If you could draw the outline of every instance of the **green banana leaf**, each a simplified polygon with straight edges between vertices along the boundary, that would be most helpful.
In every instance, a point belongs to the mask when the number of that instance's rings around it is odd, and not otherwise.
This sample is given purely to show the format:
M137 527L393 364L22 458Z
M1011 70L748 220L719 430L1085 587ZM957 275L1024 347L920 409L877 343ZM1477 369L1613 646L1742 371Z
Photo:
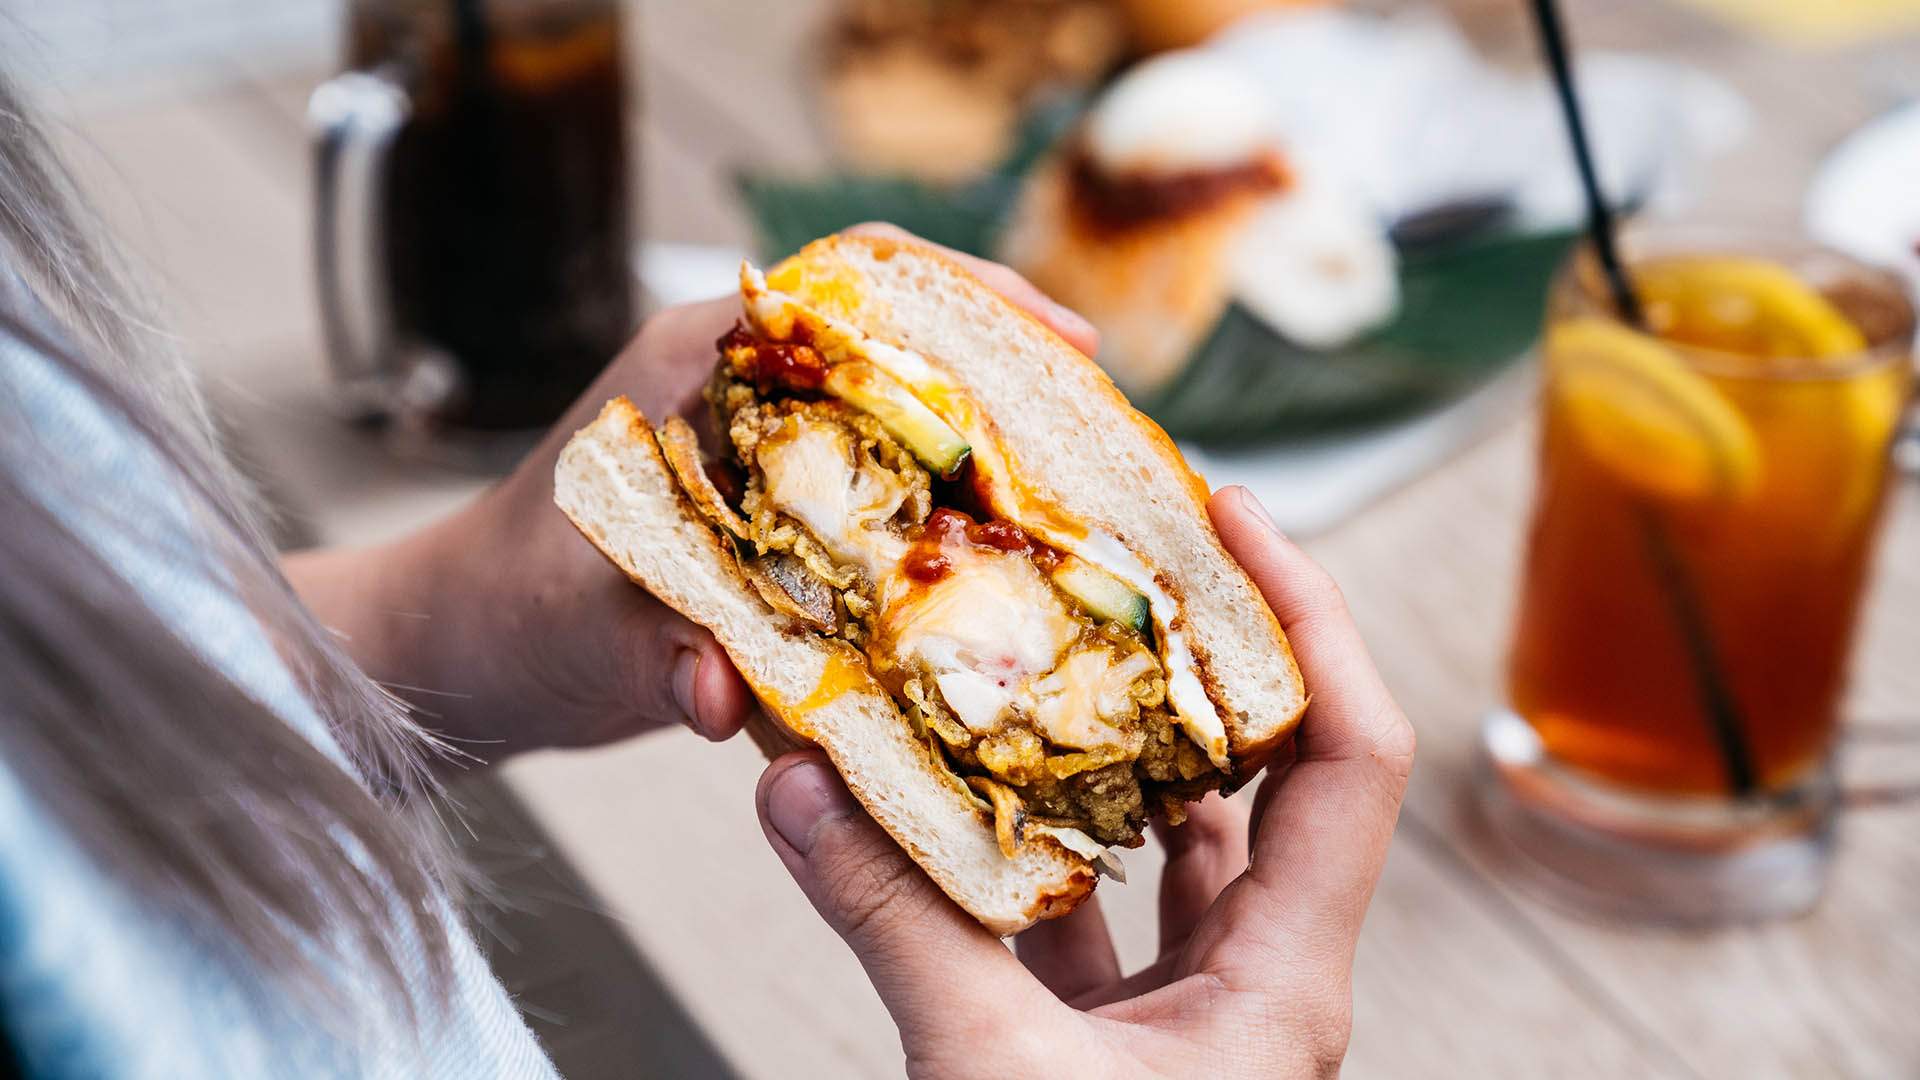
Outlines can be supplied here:
M1391 322L1348 345L1329 351L1313 351L1288 342L1240 306L1232 304L1181 374L1139 405L1175 436L1210 445L1239 445L1379 423L1445 402L1467 392L1526 353L1539 334L1549 279L1578 235L1570 231L1486 235L1404 254L1399 267L1400 307Z

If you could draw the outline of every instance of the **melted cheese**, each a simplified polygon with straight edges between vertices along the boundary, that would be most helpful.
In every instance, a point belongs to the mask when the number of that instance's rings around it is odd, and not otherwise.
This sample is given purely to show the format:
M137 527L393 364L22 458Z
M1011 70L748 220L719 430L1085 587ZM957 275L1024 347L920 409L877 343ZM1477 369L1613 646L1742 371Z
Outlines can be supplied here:
M878 637L897 658L930 671L944 701L963 725L978 735L995 731L1013 708L1032 718L1036 729L1057 745L1086 751L1125 745L1129 737L1113 720L1132 713L1131 687L1152 668L1143 652L1117 658L1109 647L1088 648L1061 659L1084 633L1068 604L1029 558L953 539L940 549L949 568L945 576L930 584L917 583L901 570L909 546L883 525L899 506L902 493L895 478L855 465L845 430L799 417L761 443L756 452L771 503L803 524L838 558L860 565L880 584Z
M978 548L963 541L942 546L951 569L947 576L930 585L918 586L902 575L890 579L883 595L880 636L891 643L896 656L920 660L935 672L942 694L964 725L979 734L994 729L1007 707L1018 703L1031 713L1033 700L1030 680L1054 670L1063 652L1079 637L1082 628L1062 599L1027 557Z
M870 686L872 680L864 660L849 649L837 648L829 654L814 688L805 699L793 706L794 710L802 716L830 704L846 693Z
M1187 735L1224 771L1231 765L1225 724L1198 674L1197 660L1184 634L1175 627L1181 621L1179 604L1161 587L1148 567L1116 538L1065 518L1018 480L1015 467L990 428L959 387L916 352L873 339L852 326L808 308L795 297L769 288L765 276L743 261L740 277L745 314L758 332L777 341L792 338L795 322L805 323L813 341L832 361L853 358L867 359L909 387L929 408L960 432L973 448L973 466L993 511L1049 544L1108 570L1147 598L1168 683L1168 702Z

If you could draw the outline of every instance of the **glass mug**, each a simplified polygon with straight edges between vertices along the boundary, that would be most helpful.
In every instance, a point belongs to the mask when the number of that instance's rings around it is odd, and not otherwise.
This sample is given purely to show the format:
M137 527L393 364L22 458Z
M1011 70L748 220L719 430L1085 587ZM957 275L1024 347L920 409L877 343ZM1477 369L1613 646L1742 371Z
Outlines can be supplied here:
M527 429L551 423L622 346L636 325L636 308L629 259L629 170L620 5L614 0L355 0L348 6L346 72L318 87L309 103L317 160L316 252L326 348L342 399L351 412L438 431Z
M1824 882L1838 800L1831 760L1851 643L1891 469L1890 452L1912 393L1914 312L1902 282L1891 275L1810 245L1672 230L1631 232L1623 239L1630 272L1657 334L1626 324L1611 303L1591 254L1579 252L1554 282L1542 342L1541 437L1536 495L1508 673L1508 708L1491 715L1483 731L1483 759L1492 770L1479 792L1492 824L1545 884L1587 908L1632 918L1708 924L1797 913L1814 903Z

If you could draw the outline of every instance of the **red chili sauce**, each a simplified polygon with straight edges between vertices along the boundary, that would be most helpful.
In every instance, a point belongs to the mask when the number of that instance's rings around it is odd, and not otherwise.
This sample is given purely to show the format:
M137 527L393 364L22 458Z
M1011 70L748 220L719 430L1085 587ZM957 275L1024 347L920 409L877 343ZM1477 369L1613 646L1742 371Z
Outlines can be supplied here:
M774 386L817 392L824 383L829 365L816 349L804 343L768 341L755 335L743 325L737 324L715 344L724 353L740 349L749 349L753 357L752 377L758 389L764 393Z
M933 511L903 562L902 571L911 580L931 586L952 573L952 561L945 552L954 544L964 543L1009 554L1023 554L1030 557L1045 571L1057 564L1061 556L1056 550L1034 539L1013 523L1001 520L975 522L967 513L941 506Z

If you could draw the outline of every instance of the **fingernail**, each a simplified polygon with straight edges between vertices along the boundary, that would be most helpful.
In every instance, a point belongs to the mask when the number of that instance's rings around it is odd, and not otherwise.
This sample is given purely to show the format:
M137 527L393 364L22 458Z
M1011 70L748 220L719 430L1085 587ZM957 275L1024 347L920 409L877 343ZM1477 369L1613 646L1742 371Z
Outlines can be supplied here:
M824 765L814 762L792 765L775 777L767 795L767 816L774 830L799 853L806 854L814 841L814 826L826 816L852 811L854 805L852 797L838 778Z
M677 706L682 714L683 722L696 731L702 731L696 705L696 688L700 657L698 651L691 649L682 649L676 654L671 675L671 691Z
M1264 524L1276 535L1284 535L1272 516L1250 490L1243 485L1235 485L1238 497L1243 507Z

